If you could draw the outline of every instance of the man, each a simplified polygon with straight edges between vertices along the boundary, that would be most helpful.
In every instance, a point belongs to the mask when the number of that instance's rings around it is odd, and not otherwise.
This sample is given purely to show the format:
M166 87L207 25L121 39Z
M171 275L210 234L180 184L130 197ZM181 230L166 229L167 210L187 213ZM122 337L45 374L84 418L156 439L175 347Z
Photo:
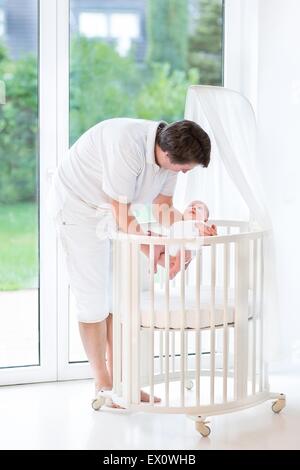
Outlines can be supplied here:
M112 386L112 320L110 298L111 245L104 228L114 220L120 230L134 234L144 232L131 211L132 204L152 204L155 217L161 224L167 220L169 224L182 219L182 214L174 208L172 199L178 171L186 172L199 165L207 167L209 163L211 146L209 137L200 126L191 121L184 120L168 125L164 122L155 122L146 120L119 118L100 122L82 135L71 148L58 169L54 178L52 190L52 210L66 257L66 262L72 291L75 298L81 338L94 375L96 392L110 390ZM161 247L155 246L155 264L159 263L162 252ZM141 401L149 401L149 395L141 391ZM171 266L173 277L178 270L178 262ZM149 254L147 245L143 245L142 250L145 255Z

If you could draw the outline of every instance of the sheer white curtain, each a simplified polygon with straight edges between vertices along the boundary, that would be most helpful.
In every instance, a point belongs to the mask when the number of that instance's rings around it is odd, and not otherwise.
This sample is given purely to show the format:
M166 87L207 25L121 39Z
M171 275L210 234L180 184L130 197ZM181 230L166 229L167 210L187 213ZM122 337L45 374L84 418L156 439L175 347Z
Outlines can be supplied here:
M212 143L211 162L207 169L199 168L180 176L176 189L175 203L180 209L193 199L201 199L208 204L212 218L249 220L253 226L268 230L269 234L264 243L265 293L265 298L264 312L266 316L266 350L270 358L277 358L279 349L277 299L276 295L277 289L274 266L275 260L271 222L266 206L263 185L258 171L256 171L257 157L256 136L257 136L255 116L250 103L246 98L237 92L220 87L202 86L191 86L188 91L186 102L185 118L198 123L209 135Z
M270 228L270 220L264 202L260 181L255 169L256 155L256 126L254 113L249 102L240 94L222 87L200 86L191 86L188 91L185 112L185 118L196 122L207 132L210 137L212 145L211 162L207 169L198 168L182 176L178 185L184 204L193 198L205 197L210 208L213 218L231 218L248 220L250 216L263 228Z

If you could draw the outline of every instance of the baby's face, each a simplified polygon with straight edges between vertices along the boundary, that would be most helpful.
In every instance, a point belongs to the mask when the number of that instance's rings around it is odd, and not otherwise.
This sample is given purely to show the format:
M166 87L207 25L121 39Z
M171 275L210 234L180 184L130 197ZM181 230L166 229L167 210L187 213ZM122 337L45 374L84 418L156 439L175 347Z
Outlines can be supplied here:
M194 219L192 220L207 222L208 220L209 212L207 207L206 204L201 201L194 201L185 209L184 214L184 218L187 219Z

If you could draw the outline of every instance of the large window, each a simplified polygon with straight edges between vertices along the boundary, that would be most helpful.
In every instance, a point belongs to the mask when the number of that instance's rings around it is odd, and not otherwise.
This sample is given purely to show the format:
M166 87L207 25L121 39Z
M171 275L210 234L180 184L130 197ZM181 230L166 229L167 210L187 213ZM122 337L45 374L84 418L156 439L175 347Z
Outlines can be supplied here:
M0 104L0 326L0 368L34 365L39 364L39 320L38 297L39 274L38 261L38 229L37 132L38 111L37 98L37 0L0 0L0 79L5 83L6 99L5 104Z
M70 143L74 142L83 132L101 120L122 116L157 120L161 119L172 122L183 118L185 98L188 86L192 84L201 84L222 85L222 54L223 4L222 0L70 0ZM71 297L70 307L69 326L70 331L69 362L85 360L85 355L81 346Z

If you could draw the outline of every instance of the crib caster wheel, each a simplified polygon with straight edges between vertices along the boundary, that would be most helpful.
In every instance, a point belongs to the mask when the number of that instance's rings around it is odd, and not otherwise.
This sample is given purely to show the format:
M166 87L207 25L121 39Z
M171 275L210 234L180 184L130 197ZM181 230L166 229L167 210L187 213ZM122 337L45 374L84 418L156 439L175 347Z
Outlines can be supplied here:
M185 388L188 390L192 390L194 385L193 381L192 380L188 380L188 378L185 382Z
M97 411L100 409L103 404L103 400L100 398L95 398L94 400L93 398L91 405L94 410Z
M205 424L205 422L196 422L195 425L196 430L204 437L208 437L210 435L211 431L210 427Z
M272 407L272 411L277 414L286 406L286 400L284 395L282 393L279 398L275 401L273 402Z

